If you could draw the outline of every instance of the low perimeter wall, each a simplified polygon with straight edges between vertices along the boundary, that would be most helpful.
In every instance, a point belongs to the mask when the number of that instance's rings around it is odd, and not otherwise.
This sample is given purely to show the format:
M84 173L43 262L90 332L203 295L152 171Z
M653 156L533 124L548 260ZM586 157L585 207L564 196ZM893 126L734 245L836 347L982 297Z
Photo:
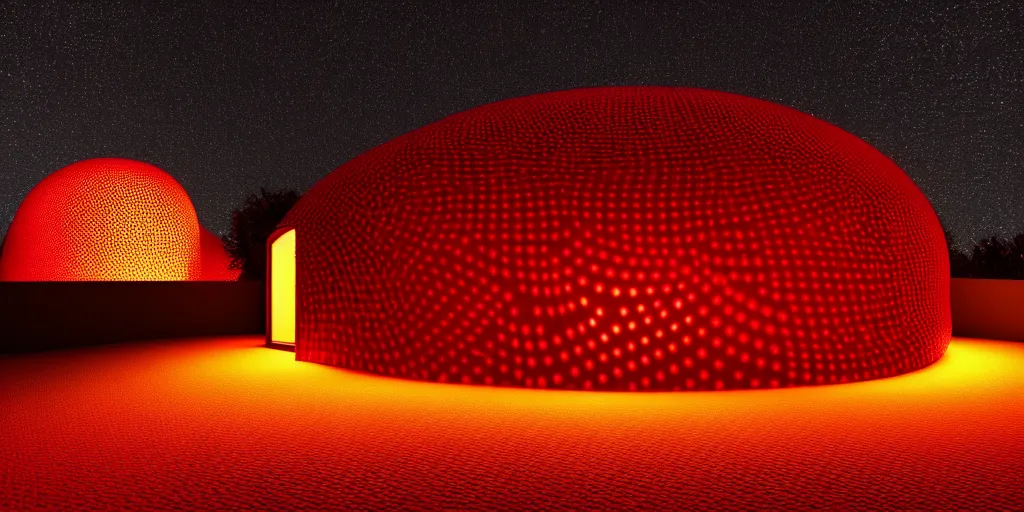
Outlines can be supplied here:
M27 352L139 340L216 335L259 334L265 332L265 295L263 282L212 282L0 282L0 353Z
M1024 341L1024 280L958 279L951 279L951 304L954 336L987 339Z
M220 335L261 334L265 332L265 291L263 282L68 282L8 283L0 282L0 353L25 352L153 339ZM1024 281L969 279L952 279L951 298L954 336L961 337L1024 341Z

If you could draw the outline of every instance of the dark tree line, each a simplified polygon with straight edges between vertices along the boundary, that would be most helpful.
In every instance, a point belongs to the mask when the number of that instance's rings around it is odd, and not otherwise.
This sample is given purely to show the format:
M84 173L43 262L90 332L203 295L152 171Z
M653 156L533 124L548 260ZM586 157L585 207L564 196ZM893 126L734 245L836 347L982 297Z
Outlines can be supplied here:
M965 251L957 247L956 242L947 230L946 237L949 253L952 278L1014 279L1024 280L1024 233L1019 234L1012 238L993 236L977 241L969 251Z

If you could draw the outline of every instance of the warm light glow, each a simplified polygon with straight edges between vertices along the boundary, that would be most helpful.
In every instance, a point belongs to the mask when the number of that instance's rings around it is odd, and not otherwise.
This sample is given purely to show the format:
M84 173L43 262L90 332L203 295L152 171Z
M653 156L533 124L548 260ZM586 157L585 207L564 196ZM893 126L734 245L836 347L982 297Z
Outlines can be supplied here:
M295 343L296 297L296 267L295 263L296 249L296 236L294 228L282 234L272 242L270 265L270 289L271 341L282 343Z
M186 192L175 179L160 169L147 163L117 158L100 158L77 162L49 175L33 188L20 205L6 235L0 267L0 281L76 281L195 280L201 278L200 229L194 208Z
M613 87L564 91L501 101L457 114L400 137L351 160L318 183L290 211L282 224L302 230L297 358L391 376L439 382L518 387L625 391L763 389L863 381L906 373L929 365L943 355L951 335L948 255L941 224L924 195L894 162L852 134L795 110L759 100L710 91L661 87Z
M167 173L147 163L117 158L100 158L77 162L49 175L33 188L21 204L9 229L0 259L0 281L114 281L173 280L235 281L241 272L229 268L231 260L218 237L199 225L194 208L185 190Z
M417 417L431 411L445 410L454 417L468 418L481 416L524 424L561 417L592 427L609 421L627 422L640 418L680 418L710 425L722 421L722 415L753 423L813 417L839 431L855 431L861 427L893 422L893 427L905 427L922 421L908 411L930 409L935 413L965 408L987 409L986 415L1014 409L1014 414L1024 414L1024 350L1024 343L961 339L952 342L941 360L923 369L889 378L830 386L799 387L776 390L733 390L728 392L658 393L587 392L558 390L530 390L507 387L451 386L327 368L294 362L291 353L271 350L243 352L205 363L211 368L245 366L255 379L260 376L281 382L298 394L302 388L317 390L321 399L336 403L359 397L392 397L407 405L405 412ZM884 416L903 408L898 418ZM855 435L872 436L867 431Z
M677 509L684 498L693 508L815 510L856 509L943 510L982 509L1023 510L1020 480L1024 450L1024 344L955 339L942 359L925 369L886 379L833 386L686 393L617 393L458 386L398 379L295 361L291 353L263 348L260 337L135 344L2 358L4 443L0 448L1 502L13 509L177 509L297 510L302 509L395 509L406 503L425 510L508 509L512 510Z

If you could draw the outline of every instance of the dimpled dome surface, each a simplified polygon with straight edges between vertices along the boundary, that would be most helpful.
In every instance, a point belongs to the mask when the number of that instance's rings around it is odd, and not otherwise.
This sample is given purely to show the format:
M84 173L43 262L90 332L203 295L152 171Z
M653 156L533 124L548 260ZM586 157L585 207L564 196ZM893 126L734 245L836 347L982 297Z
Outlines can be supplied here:
M454 115L377 147L340 167L307 193L281 224L297 232L297 358L386 375L432 381L511 386L606 390L701 390L781 387L847 382L895 375L923 367L943 356L951 334L948 257L939 221L925 197L894 163L861 140L833 126L786 107L731 94L680 88L621 87L565 91L502 101Z
M49 175L32 189L21 204L7 233L0 262L0 278L9 281L68 281L187 280L201 278L199 226L193 206L185 190L169 175L150 164L118 158L101 158L77 162Z
M240 270L230 268L232 260L230 256L226 251L220 237L200 225L200 239L202 270L202 281L236 281L241 274Z

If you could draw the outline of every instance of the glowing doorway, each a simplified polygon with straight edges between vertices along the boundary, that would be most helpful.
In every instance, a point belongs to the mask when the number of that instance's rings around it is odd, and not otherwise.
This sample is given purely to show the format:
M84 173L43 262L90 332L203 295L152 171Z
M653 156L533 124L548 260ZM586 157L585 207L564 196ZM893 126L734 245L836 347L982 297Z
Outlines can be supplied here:
M280 231L271 237L268 253L267 301L268 305L268 344L285 344L293 347L296 339L296 236L294 228Z

